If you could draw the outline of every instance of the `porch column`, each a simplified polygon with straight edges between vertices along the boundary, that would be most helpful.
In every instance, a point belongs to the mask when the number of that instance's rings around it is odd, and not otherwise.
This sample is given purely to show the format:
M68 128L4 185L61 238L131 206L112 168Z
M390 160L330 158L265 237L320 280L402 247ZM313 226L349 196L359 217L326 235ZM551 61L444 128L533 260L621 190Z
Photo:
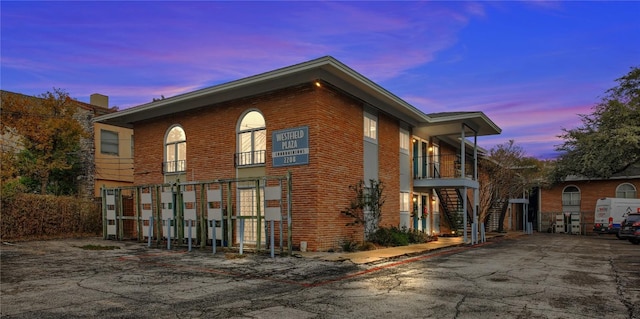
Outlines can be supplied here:
M466 158L465 160L466 148L465 150L466 145L465 128L464 122L461 126L461 151L460 156L461 174L461 178L465 178L466 174L465 170ZM463 203L463 240L466 245L467 241L467 209L467 187L464 187L463 198L462 197Z
M466 145L465 128L465 123L461 124L461 151L460 155L461 159L461 178L465 178L466 174L465 170L465 166L466 158L465 160L466 148L465 150Z
M479 201L479 186L474 189L473 223L476 225L476 232L482 234L484 233L480 231L480 227L484 227L484 223L480 224L478 219ZM474 159L474 174L473 179L479 183L478 178L478 165L477 142L477 132L474 132L474 151L473 155ZM478 236L476 234L476 244L481 241L484 242L484 236L478 240Z

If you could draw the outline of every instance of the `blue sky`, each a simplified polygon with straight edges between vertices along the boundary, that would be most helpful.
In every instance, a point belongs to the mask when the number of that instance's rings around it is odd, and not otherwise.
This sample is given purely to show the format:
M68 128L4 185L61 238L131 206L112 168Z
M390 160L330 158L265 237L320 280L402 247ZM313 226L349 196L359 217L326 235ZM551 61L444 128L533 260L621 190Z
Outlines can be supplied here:
M148 102L163 95L167 97L253 75L327 55L331 55L426 113L450 111L483 111L504 130L501 135L479 138L480 145L487 149L512 139L531 156L549 158L555 156L554 147L563 141L556 136L581 124L578 114L588 114L608 89L616 85L614 80L628 73L633 66L640 66L640 2L636 2L464 1L326 2L322 1L290 2L184 2L150 1L22 2L0 1L0 85L1 89L31 95L38 95L56 88L64 89L74 98L87 102L92 92L110 96L110 105L123 109Z

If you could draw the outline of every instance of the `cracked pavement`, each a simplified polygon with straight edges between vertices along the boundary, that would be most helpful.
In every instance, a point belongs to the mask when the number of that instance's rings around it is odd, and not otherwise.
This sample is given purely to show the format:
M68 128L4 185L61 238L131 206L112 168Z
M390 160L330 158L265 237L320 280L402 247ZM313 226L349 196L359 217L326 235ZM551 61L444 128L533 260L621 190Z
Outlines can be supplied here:
M309 258L283 257L270 258L261 254L238 255L220 252L213 256L209 250L199 250L148 248L144 243L109 241L96 238L3 243L0 250L0 317L6 318L352 318L640 318L640 247L611 237L591 237L556 234L535 234L515 238L499 239L480 246L451 248L416 256L396 258L369 264L355 264L349 261L327 261ZM117 246L115 250L84 250L84 245Z

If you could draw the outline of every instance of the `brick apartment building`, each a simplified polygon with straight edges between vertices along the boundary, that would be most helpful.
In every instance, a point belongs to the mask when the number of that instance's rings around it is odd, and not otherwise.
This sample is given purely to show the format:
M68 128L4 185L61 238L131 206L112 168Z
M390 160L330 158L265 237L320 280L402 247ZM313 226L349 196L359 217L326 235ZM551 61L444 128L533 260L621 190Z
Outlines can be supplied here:
M570 176L564 181L549 188L541 188L539 197L541 216L540 222L541 226L540 230L543 231L549 228L553 222L556 215L564 214L564 225L570 225L569 214L580 214L581 233L591 233L593 229L596 203L599 198L640 198L640 194L638 190L640 187L640 165L633 165L624 171L616 174L607 179L598 179L575 176ZM564 232L570 232L566 228Z
M332 57L323 57L317 59L131 108L99 117L97 122L131 128L135 131L134 184L139 185L235 178L292 174L292 240L295 247L306 241L309 250L318 251L335 248L344 239L361 239L363 229L345 225L352 220L340 213L348 206L353 196L348 187L360 181L379 180L383 182L386 201L383 206L380 225L413 228L433 233L449 232L450 215L473 210L471 203L478 202L477 160L478 154L477 137L501 133L500 129L483 112L454 112L426 114L386 90ZM255 189L242 189L239 185L233 194L236 210L247 209L243 201L256 199ZM468 199L460 194L475 194Z

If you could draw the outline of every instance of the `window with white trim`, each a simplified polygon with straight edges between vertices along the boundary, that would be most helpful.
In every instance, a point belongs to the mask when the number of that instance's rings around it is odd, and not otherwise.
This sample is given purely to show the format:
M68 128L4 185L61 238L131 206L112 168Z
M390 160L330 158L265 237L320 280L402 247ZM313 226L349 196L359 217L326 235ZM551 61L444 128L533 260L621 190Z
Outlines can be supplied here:
M257 111L250 111L242 117L238 130L238 151L236 155L236 166L261 165L265 165L266 155L266 124L263 115Z
M409 152L410 142L409 133L406 131L401 129L399 135L400 151L401 151L408 154Z
M164 173L177 173L186 171L186 135L181 126L173 126L169 131L165 139L165 154Z
M409 212L410 210L410 199L409 192L400 192L400 211L403 212Z
M580 206L581 198L581 194L579 190L576 186L568 186L563 190L562 197L562 202L563 206Z
M373 115L366 112L364 114L364 137L371 140L376 141L377 139L377 116Z
M629 183L624 183L619 185L618 185L616 189L616 197L619 198L637 198L637 191L634 185Z

